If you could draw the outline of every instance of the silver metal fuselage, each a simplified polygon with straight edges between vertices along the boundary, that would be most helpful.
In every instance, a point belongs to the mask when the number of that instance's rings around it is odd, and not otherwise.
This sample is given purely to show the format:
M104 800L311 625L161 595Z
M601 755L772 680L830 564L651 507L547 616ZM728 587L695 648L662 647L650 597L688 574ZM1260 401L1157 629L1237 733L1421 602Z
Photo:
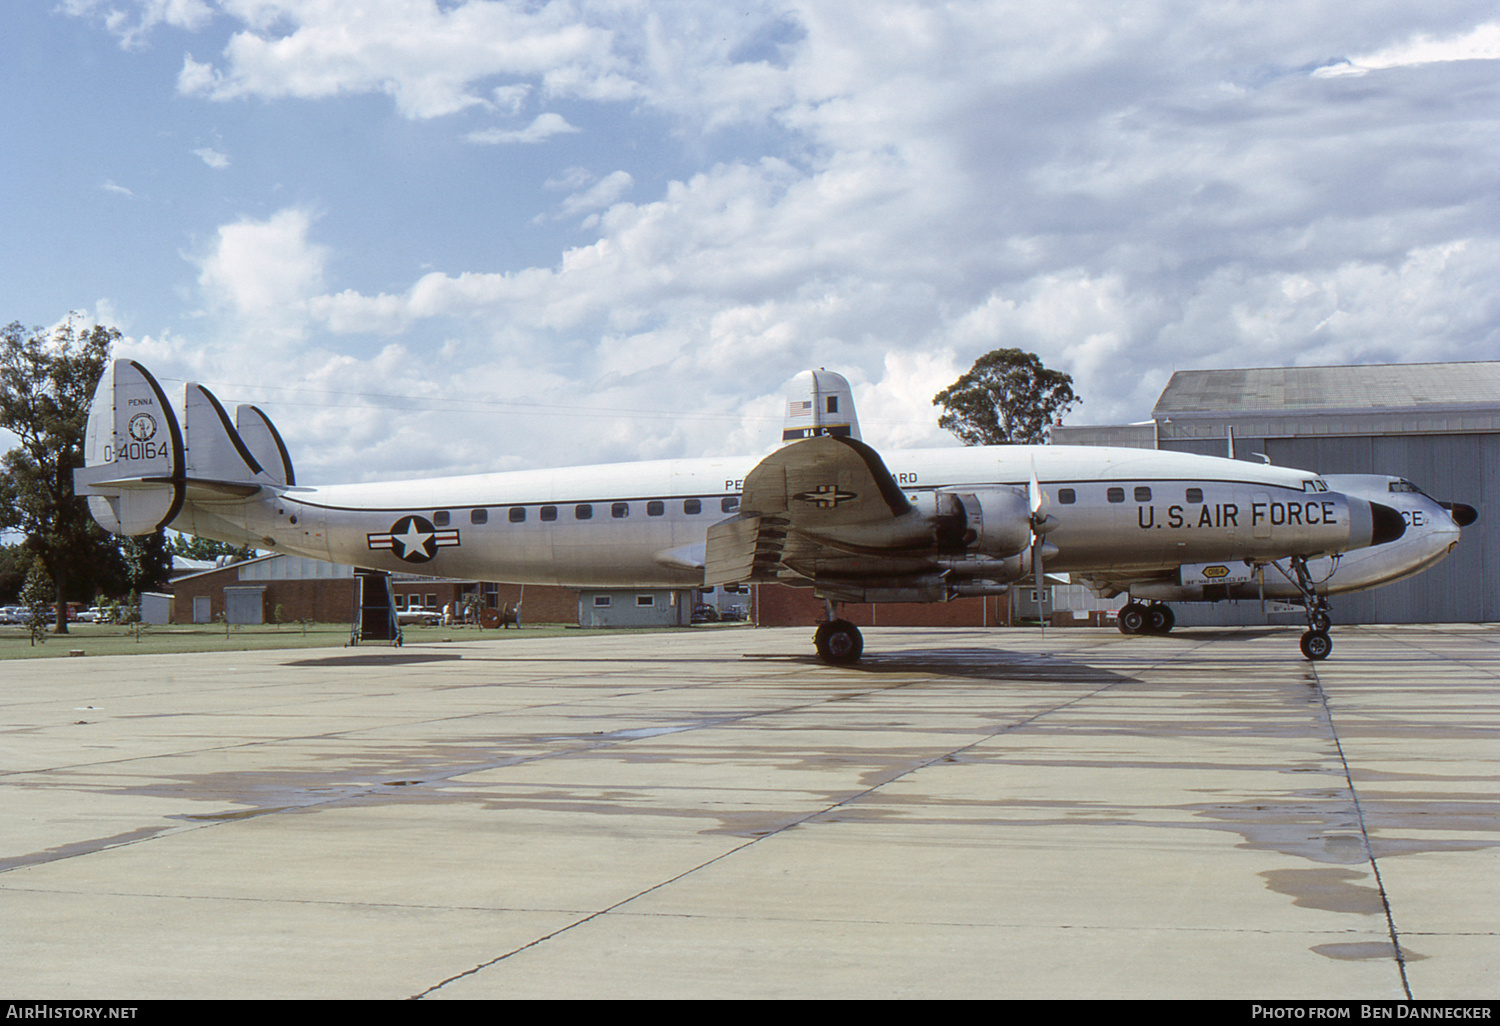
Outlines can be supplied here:
M1392 507L1402 515L1406 529L1400 538L1384 544L1351 550L1335 558L1327 557L1309 560L1308 573L1320 594L1337 595L1383 586L1421 573L1446 557L1460 541L1461 529L1447 508L1402 479L1383 475L1328 475L1323 478L1332 490ZM1130 587L1133 598L1173 602L1191 602L1229 599L1246 600L1256 599L1301 600L1301 593L1288 575L1267 567L1261 579L1218 587L1155 582Z
M265 489L253 499L220 500L191 495L170 527L213 539L375 569L496 581L588 587L690 587L702 584L705 537L709 525L735 515L743 480L763 457L658 461L383 483ZM1149 571L1216 559L1267 561L1295 554L1333 553L1347 548L1358 510L1313 473L1225 459L1153 450L1050 446L1000 446L887 452L883 459L898 484L919 508L939 491L1026 487L1034 469L1057 525L1046 535L1048 572Z

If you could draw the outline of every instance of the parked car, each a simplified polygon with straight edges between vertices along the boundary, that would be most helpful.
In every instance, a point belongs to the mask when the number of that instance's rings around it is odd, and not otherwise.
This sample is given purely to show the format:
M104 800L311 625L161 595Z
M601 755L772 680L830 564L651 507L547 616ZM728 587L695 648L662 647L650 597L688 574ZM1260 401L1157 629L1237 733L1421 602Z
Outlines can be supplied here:
M693 609L690 620L691 624L715 623L719 622L720 617L716 608L709 604L698 604Z

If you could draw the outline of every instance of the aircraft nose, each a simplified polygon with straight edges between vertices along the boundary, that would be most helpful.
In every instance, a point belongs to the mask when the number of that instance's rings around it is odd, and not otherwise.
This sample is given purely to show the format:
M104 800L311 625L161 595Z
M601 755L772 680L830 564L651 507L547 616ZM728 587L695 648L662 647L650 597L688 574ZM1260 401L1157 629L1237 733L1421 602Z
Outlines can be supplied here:
M1460 528L1467 527L1476 522L1478 514L1476 508L1466 504L1444 502L1440 504L1447 510L1454 521Z

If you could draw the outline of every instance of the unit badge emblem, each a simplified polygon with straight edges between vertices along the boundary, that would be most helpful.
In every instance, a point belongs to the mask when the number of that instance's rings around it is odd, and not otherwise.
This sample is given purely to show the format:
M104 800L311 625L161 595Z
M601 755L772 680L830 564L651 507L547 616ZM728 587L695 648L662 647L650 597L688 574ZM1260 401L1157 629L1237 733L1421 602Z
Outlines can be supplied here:
M157 430L157 424L153 417L145 413L139 413L132 417L128 423L128 433L135 441L146 442L153 438Z

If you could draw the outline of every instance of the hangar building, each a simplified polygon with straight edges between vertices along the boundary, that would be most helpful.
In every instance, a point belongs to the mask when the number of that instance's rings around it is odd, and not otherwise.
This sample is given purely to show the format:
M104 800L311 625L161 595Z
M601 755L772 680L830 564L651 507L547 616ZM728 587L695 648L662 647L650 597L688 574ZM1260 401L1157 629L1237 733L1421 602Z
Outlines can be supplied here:
M1464 529L1460 544L1443 562L1416 577L1367 592L1333 598L1334 623L1490 622L1500 620L1500 375L1500 361L1188 371L1176 372L1155 406L1150 423L1115 427L1054 427L1053 444L1124 445L1226 456L1257 461L1262 453L1273 464L1328 474L1386 474L1406 479L1440 501L1464 502L1479 510L1479 521ZM1180 624L1264 623L1258 602L1173 606Z

